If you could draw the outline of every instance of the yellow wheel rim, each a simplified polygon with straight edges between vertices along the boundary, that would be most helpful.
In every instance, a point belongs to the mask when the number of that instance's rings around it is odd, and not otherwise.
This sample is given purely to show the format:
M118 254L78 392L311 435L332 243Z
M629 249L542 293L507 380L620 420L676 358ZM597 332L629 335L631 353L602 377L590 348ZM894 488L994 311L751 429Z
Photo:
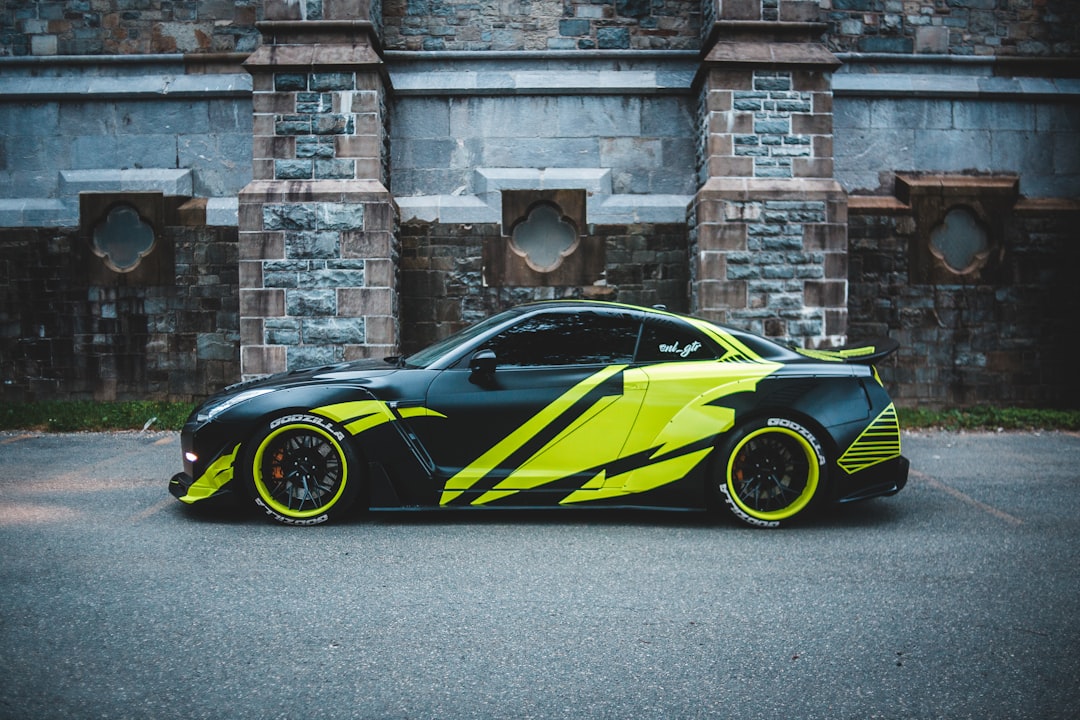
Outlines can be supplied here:
M256 491L261 499L268 507L286 517L301 519L312 517L328 510L339 500L345 490L348 477L348 467L343 450L335 437L323 429L312 425L286 425L275 429L260 442L253 459L252 474Z
M815 449L803 435L786 427L768 427L755 430L739 441L728 459L725 480L730 498L746 515L765 521L777 521L792 517L805 508L814 497L820 481L820 470Z

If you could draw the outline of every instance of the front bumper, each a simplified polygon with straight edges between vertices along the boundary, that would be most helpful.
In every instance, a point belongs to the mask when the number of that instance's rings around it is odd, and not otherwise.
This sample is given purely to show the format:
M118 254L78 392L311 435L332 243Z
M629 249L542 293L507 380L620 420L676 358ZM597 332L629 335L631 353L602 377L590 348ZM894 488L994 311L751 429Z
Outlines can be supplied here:
M169 490L172 495L178 499L183 500L188 493L189 489L194 482L193 478L185 472L181 472L174 475L169 482Z

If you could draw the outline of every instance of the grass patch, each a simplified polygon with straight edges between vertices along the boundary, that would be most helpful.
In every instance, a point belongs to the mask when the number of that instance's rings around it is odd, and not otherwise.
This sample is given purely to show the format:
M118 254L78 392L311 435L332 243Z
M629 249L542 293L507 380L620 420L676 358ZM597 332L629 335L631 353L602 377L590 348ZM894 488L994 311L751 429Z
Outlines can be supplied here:
M938 411L906 408L898 408L898 414L902 428L940 428L948 430L1058 430L1080 431L1080 410L1064 410L979 406L970 408L942 410Z
M194 404L153 401L104 402L86 401L47 401L27 403L7 403L0 405L0 430L40 430L60 432L128 430L179 430L194 408Z

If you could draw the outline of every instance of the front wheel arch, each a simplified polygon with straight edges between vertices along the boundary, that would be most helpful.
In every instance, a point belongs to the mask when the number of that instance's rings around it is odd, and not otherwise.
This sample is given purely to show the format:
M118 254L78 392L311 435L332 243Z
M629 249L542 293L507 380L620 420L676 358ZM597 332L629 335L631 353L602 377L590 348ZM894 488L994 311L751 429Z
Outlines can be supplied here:
M707 502L714 509L723 508L739 521L755 527L774 528L789 524L812 513L828 494L829 461L820 435L806 423L780 415L766 415L743 422L720 438L708 476Z
M270 518L282 524L298 526L316 525L341 517L352 507L361 495L365 481L363 464L351 443L351 438L347 431L327 418L302 411L263 418L239 454L239 478L248 498Z

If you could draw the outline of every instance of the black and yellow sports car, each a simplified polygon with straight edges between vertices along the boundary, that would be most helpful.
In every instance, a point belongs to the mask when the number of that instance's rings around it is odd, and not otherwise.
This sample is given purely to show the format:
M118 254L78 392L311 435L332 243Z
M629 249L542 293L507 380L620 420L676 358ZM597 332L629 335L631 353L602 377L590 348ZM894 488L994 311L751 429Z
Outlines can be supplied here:
M317 524L341 515L357 504L371 509L587 507L607 506L725 510L753 526L777 527L821 505L895 494L906 484L909 462L902 456L896 411L872 364L897 349L895 342L831 351L794 350L756 335L656 309L586 301L563 301L526 305L497 314L407 358L355 362L298 371L236 385L209 399L191 415L182 432L184 471L171 478L170 492L189 505L232 491L250 499L275 521L296 525Z

